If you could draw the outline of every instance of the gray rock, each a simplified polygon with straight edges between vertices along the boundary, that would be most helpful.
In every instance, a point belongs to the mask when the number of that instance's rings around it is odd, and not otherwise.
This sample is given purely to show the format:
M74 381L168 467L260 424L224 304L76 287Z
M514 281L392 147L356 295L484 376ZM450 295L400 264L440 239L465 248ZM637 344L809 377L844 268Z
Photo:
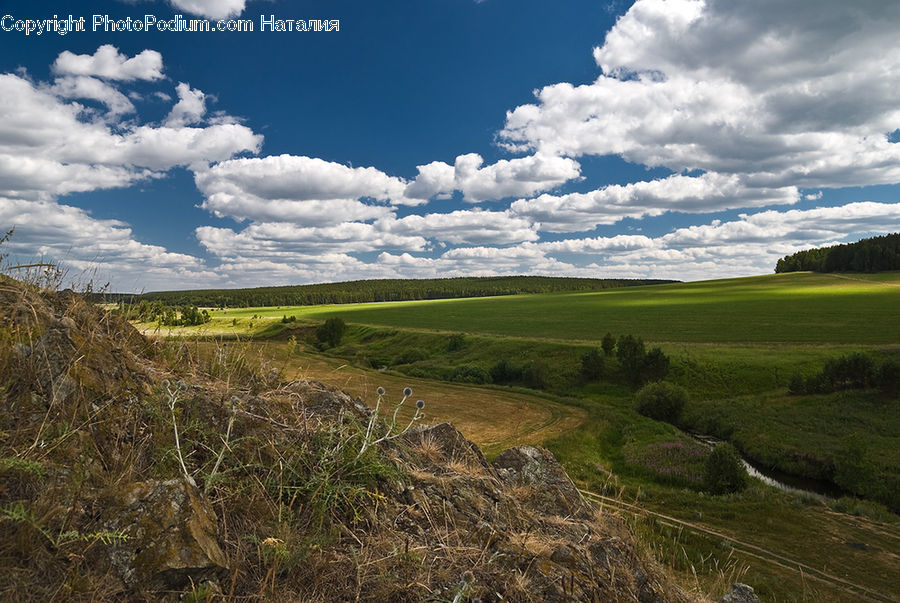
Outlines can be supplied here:
M500 469L506 469L505 478L515 484L531 486L535 488L541 501L540 505L545 512L557 515L575 515L586 510L586 505L580 493L563 468L548 450L540 447L528 446L521 446L504 451L494 460L493 465Z
M731 591L721 598L718 603L757 603L761 600L756 596L753 588L745 584L739 583L735 583L732 587Z

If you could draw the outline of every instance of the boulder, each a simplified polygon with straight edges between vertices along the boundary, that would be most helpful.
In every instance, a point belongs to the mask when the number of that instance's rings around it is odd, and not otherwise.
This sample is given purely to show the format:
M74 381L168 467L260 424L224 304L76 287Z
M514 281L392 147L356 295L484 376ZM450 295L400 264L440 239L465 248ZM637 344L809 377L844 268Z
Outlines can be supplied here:
M753 588L745 584L739 583L735 583L732 587L731 591L721 598L718 603L757 603L761 600L756 596Z
M125 534L124 542L110 548L110 561L125 583L153 589L182 587L192 582L197 583L215 577L218 572L228 566L217 540L217 518L211 506L196 487L183 479L157 480L129 484L116 493L106 514L105 529Z
M493 462L494 467L503 471L499 472L502 478L514 484L533 487L544 512L556 515L575 515L586 512L587 507L580 493L563 468L548 450L533 446L521 446L504 451Z

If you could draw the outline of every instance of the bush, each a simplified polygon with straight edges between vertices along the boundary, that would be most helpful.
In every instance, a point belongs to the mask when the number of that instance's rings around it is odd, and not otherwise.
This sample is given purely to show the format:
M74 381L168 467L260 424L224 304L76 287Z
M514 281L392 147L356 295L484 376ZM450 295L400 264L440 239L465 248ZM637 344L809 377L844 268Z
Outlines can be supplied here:
M642 339L629 335L623 335L618 339L616 354L620 364L624 376L634 385L638 385L641 381L645 356L645 348Z
M514 382L520 382L524 381L524 367L513 363L507 358L503 358L492 366L489 371L492 382L498 384L506 384Z
M524 379L527 386L533 389L544 389L548 386L550 368L547 363L541 360L536 360L531 362L525 367L524 374Z
M419 348L411 348L402 352L395 360L394 364L410 364L428 359L428 354Z
M676 423L688 399L687 391L680 387L666 382L657 382L646 386L640 390L636 396L636 411L643 415L661 421Z
M468 364L456 367L451 376L451 381L475 384L491 383L491 376L485 369L477 365Z
M795 372L790 379L788 386L788 393L791 395L799 395L805 393L806 389L806 385L804 380L802 376L799 372Z
M884 362L879 369L877 380L879 385L885 393L891 396L896 396L900 387L900 364L895 360L889 359Z
M823 380L830 391L837 391L843 389L860 389L874 385L876 374L876 366L874 360L868 355L861 353L855 353L826 361L821 374Z
M748 481L748 476L746 470L736 449L730 443L721 443L711 451L705 462L704 479L705 488L712 494L725 494L739 492L746 488Z
M863 353L854 353L825 361L822 371L804 380L798 373L792 377L787 391L792 395L809 394L821 394L850 389L864 389L878 386L889 395L896 395L900 381L900 365L893 359L885 360L879 367L874 359Z
M581 376L587 381L594 381L598 380L602 377L604 366L604 358L598 349L592 349L585 353L581 357Z
M668 374L670 362L668 357L662 351L659 347L655 347L648 352L645 357L642 378L646 382L655 382L662 381Z
M449 337L448 341L447 350L451 352L456 351L463 349L465 342L465 338L464 334L460 333L455 333Z
M339 318L329 318L321 325L316 329L316 337L319 342L329 347L334 347L340 344L346 328L345 322Z
M616 341L611 333L607 333L603 338L601 342L601 347L603 351L606 356L612 356L616 346Z

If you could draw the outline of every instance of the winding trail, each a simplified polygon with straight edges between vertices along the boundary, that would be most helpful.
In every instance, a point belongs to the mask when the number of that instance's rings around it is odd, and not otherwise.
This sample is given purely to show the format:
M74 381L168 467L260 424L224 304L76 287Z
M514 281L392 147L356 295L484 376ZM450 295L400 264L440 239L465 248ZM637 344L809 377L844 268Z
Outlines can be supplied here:
M651 516L662 520L670 526L684 528L699 534L727 540L737 552L783 568L800 573L803 578L817 581L866 601L887 602L900 601L897 595L888 595L854 583L834 575L807 565L768 549L738 540L732 536L689 522L667 515L586 490L579 490L582 494L616 510L638 516Z

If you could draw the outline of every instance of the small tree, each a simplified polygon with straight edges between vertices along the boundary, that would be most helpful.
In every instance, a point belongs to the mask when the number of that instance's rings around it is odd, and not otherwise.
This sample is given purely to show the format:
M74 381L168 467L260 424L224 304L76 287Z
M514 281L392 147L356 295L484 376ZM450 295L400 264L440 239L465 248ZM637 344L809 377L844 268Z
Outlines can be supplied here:
M726 494L741 491L747 487L748 476L745 468L736 449L730 443L720 443L710 453L705 462L704 483L707 490L713 494Z
M449 337L448 342L447 348L450 352L462 350L465 345L465 335L462 333L454 333Z
M626 379L636 386L640 384L642 377L644 367L645 349L642 339L629 335L623 335L618 339L616 354L618 359L623 373Z
M612 334L608 332L603 338L601 343L601 347L603 351L606 356L612 356L616 346L616 341Z
M667 375L669 370L670 362L669 358L665 355L659 347L654 347L646 355L644 359L644 365L641 377L644 382L655 382L662 381Z
M687 391L676 385L664 382L656 382L648 385L641 389L636 396L636 410L643 415L661 421L676 423L688 399Z
M594 381L598 380L602 377L604 366L604 359L599 350L595 348L588 351L581 356L581 376L587 381Z
M316 329L316 337L319 342L329 347L334 347L340 344L346 328L345 322L339 318L329 318L321 325Z

